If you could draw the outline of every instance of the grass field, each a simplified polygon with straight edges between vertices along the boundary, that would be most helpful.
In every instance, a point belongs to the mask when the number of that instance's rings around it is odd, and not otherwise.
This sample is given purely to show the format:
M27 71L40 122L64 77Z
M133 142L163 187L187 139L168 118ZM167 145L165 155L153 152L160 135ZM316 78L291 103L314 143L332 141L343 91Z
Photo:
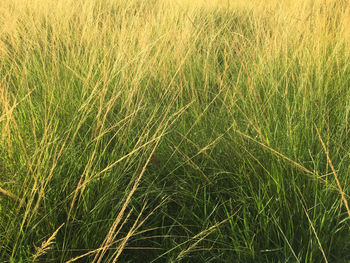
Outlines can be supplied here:
M0 0L0 262L18 263L23 262L211 262L350 262L350 52L350 8L348 1L312 0L236 0Z

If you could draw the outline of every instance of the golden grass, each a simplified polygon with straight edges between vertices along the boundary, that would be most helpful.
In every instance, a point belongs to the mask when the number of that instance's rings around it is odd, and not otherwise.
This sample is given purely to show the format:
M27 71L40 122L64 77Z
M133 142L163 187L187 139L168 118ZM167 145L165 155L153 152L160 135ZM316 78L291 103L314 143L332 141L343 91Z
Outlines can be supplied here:
M18 202L20 202L20 198L14 194L0 187L0 195L8 197Z

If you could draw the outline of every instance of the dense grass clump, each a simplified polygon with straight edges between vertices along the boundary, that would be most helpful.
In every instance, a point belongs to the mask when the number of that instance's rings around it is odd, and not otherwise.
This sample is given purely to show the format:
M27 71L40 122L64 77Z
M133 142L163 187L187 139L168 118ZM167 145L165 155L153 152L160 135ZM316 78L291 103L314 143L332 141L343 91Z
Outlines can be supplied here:
M350 10L346 1L248 1L75 0L2 0L0 7L0 262L7 262L343 262L350 262L350 212L348 204L350 189Z

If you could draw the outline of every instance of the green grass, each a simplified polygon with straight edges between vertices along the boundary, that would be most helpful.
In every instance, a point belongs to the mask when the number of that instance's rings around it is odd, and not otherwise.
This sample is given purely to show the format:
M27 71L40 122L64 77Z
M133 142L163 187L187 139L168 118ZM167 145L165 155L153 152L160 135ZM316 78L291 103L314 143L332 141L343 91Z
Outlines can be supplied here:
M273 0L244 2L217 1L101 0L74 1L70 0L4 0L0 5L0 262L293 262L350 262L350 212L347 206L350 192L350 32L347 28L350 13L345 1L287 1L283 4Z

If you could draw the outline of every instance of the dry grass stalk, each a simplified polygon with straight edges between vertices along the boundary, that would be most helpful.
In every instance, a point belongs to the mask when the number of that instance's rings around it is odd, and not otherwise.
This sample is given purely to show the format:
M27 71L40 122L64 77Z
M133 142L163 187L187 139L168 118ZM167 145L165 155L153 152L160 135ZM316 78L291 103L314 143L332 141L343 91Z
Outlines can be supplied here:
M224 220L220 222L217 223L209 228L205 230L204 230L193 237L192 240L198 239L196 241L185 250L181 251L177 257L177 260L181 261L181 260L185 255L189 253L203 240L212 233L220 226L229 220L237 214L241 209L241 206L236 212Z
M325 151L327 159L327 161L333 173L340 193L342 198L342 200L346 208L347 212L350 218L350 211L348 203L346 197L339 180L335 169L331 160L329 156L329 153L327 148L324 143L322 138L317 127L315 126L318 136L323 147Z
M311 220L307 210L305 206L305 200L298 186L297 189L302 200L301 204L302 204L303 209L311 227L320 248L320 250L326 263L328 263L328 261L325 253L320 240L318 236L314 226Z
M288 157L272 148L271 147L264 144L258 141L250 136L245 134L238 130L235 131L244 137L245 137L251 140L265 148L269 150L274 154L286 160L294 165L308 174L314 175L313 174L315 173L310 170L306 168L300 164L296 162Z
M104 251L109 249L111 245L116 243L118 241L115 241L111 244L109 244L90 251L84 254L78 256L67 261L65 262L67 263L71 263L77 261L77 260L87 256L90 255L97 254L101 251ZM127 221L131 214L133 210L131 209L127 215L119 228L114 235L114 237L118 234L124 225ZM115 227L114 226L113 224L111 228ZM124 238L120 239L123 240Z
M56 230L46 241L42 242L41 246L36 248L36 252L33 256L33 262L35 262L37 258L45 254L49 250L51 249L52 244L54 244L54 240L59 230L63 227L64 223L56 229Z
M0 187L0 195L8 197L18 202L22 201L21 200L19 197L12 193Z
M146 168L151 159L151 155L152 157L156 149L159 141L157 141L144 166L140 174L136 179L132 188L123 205L121 210L116 218L112 228L111 228L104 241L102 245L105 249L102 250L101 253L96 254L94 259L93 262L97 262L97 263L101 262L102 259L108 247L110 247L110 246L113 241L113 239L116 228L119 224L131 199L131 198L136 190L142 177L146 170Z

